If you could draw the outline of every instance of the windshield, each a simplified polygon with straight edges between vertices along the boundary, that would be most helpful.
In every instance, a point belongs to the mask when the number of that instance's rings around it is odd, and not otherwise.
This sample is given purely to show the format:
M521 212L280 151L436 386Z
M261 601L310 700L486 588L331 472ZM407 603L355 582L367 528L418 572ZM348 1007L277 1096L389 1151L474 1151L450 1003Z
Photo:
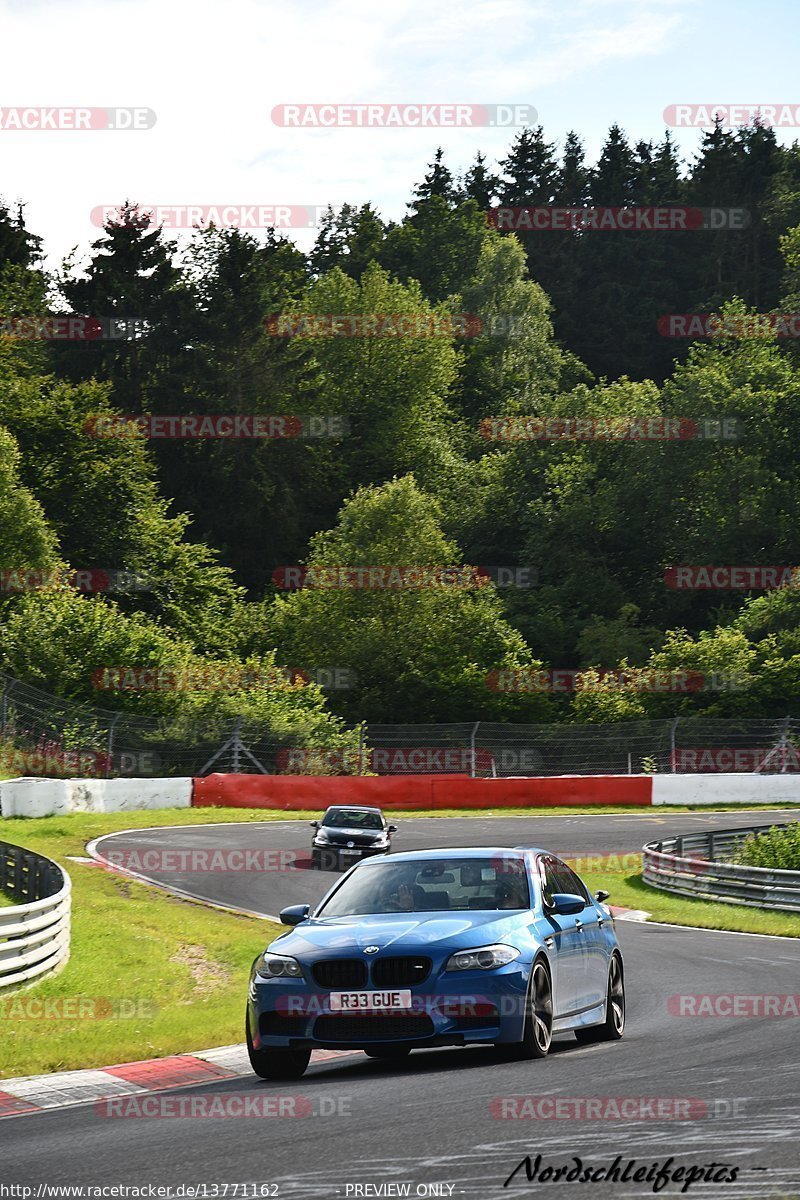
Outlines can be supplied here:
M523 859L504 856L492 858L453 858L407 862L366 862L350 875L315 915L333 917L403 912L526 909L531 907L526 870Z
M362 810L341 808L329 811L323 819L322 825L328 827L332 826L342 828L378 830L383 830L383 822L379 813Z

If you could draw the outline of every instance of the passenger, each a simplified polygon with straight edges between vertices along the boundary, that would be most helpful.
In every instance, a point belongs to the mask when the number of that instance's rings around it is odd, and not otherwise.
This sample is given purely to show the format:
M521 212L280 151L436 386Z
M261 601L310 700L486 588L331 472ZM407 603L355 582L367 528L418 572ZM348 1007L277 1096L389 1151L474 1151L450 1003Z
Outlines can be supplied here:
M519 879L507 879L497 884L495 891L495 897L498 908L505 909L523 909L527 907L528 903L525 893L525 887L523 881Z

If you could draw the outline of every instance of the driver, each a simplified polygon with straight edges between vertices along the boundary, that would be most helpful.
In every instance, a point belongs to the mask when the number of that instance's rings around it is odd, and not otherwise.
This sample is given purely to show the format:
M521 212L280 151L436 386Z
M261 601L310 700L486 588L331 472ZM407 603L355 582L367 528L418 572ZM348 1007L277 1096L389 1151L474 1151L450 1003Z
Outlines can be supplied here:
M409 912L417 910L424 903L425 897L424 890L413 880L413 876L402 877L395 873L382 884L378 897L382 912Z

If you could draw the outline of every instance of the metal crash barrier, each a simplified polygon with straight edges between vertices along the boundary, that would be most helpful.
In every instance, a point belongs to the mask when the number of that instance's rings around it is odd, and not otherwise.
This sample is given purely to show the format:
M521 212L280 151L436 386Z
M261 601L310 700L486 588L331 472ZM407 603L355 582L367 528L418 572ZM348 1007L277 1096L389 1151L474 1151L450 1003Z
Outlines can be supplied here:
M717 830L687 834L646 844L643 848L643 881L651 886L677 894L756 907L800 912L800 871L782 870L739 865L728 861L740 843L751 834L765 832L775 824L730 830Z
M47 974L68 959L70 946L70 920L71 882L67 873L57 864L44 856L5 842L0 842L0 891L13 901L11 907L0 907L0 989L25 983Z

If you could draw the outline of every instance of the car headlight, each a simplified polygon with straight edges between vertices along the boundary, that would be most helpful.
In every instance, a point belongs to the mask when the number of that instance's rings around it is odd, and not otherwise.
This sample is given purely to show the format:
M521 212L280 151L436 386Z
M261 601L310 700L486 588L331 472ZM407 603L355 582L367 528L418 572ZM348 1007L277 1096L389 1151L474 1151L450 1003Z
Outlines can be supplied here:
M481 970L489 970L504 966L518 958L520 954L519 950L512 946L501 944L497 944L470 950L461 951L454 954L447 960L445 971Z
M303 973L300 964L294 958L265 951L257 960L255 968L259 975L270 978L302 978Z
M321 830L316 833L314 840L314 844L329 844L329 838L327 833Z

